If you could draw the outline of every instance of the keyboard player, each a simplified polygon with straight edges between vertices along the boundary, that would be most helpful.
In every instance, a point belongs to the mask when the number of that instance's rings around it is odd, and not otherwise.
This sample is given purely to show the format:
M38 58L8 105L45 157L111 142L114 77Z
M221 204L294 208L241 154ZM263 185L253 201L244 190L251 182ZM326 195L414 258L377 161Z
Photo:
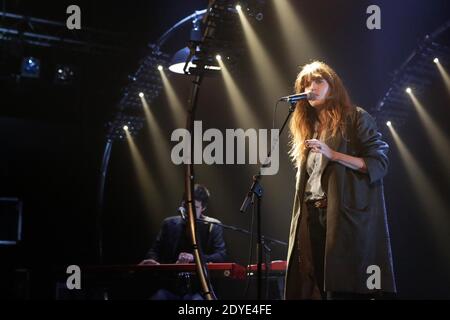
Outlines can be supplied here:
M145 259L139 264L146 265L165 263L193 263L194 261L192 246L190 239L187 220L184 207L179 208L180 215L166 218L162 223L159 233L153 245L146 255ZM222 227L214 224L197 223L198 241L204 257L205 262L224 262L226 259L226 250ZM197 281L191 281L189 276L179 275L177 278L166 282L162 288L158 289L151 299L156 300L202 300L201 291ZM204 185L196 184L194 188L195 211L197 219L219 223L220 221L205 215L210 194L209 190Z

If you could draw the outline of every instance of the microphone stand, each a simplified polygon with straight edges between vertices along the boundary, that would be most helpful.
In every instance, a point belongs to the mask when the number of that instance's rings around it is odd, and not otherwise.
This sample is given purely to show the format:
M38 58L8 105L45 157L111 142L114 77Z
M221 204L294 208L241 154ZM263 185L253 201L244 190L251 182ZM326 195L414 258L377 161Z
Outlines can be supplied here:
M270 150L267 157L265 162L261 165L257 174L253 176L253 181L247 194L241 206L240 210L241 214L247 212L250 202L253 206L255 202L254 199L256 196L256 202L257 208L256 212L257 234L257 300L261 300L262 296L262 268L263 246L264 244L261 232L261 204L262 200L263 190L261 183L261 169L267 165L267 161L271 156L271 150ZM280 130L279 135L280 137L290 117L295 110L295 105L296 101L289 100L290 106L288 114ZM268 268L266 263L266 272ZM276 143L279 143L279 139L278 139Z

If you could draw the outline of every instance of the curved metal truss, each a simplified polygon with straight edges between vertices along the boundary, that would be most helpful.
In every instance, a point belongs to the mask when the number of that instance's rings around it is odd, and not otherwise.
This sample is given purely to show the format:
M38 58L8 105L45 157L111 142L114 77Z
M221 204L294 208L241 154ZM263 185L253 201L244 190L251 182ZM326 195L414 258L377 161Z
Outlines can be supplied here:
M450 65L450 19L431 34L425 36L425 37L397 70L393 74L393 78L388 89L372 111L380 125L388 120L393 122L397 127L404 125L411 110L411 100L404 90L410 87L416 95L421 95L432 85L434 81L438 81L440 76L433 60L438 57L440 63L445 67Z

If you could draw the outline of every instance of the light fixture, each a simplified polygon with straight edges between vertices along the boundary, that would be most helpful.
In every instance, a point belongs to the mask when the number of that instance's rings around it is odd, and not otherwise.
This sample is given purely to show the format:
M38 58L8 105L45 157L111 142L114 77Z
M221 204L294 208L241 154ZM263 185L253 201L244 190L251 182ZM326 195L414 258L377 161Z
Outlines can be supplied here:
M58 84L69 84L73 82L75 78L75 73L74 69L70 66L66 65L60 65L56 67L55 78L55 83Z
M386 124L389 128L392 124L391 121L387 121Z
M190 40L193 44L195 48L194 54L191 53L191 49L189 47L185 47L177 51L174 55L171 61L170 65L168 69L174 73L183 74L190 74L194 73L197 66L197 61L199 61L198 55L197 55L199 47L194 45L194 43L200 42L202 40L201 19L204 12L198 12L198 14L192 21L192 26L190 34ZM203 62L204 68L209 71L217 71L221 70L220 66L216 66L215 61L207 61L207 63Z
M412 91L410 87L409 86L407 89L406 87L406 91L409 95Z
M187 60L190 54L190 49L186 47L176 52L168 69L175 73L181 74L185 74L184 69L186 64L186 60ZM192 69L198 68L195 62L198 58L194 55L189 61L186 70L187 74L192 73ZM211 71L220 71L221 67L211 63L204 66L205 69Z
M189 48L186 47L176 52L172 59L171 64L168 69L173 72L176 73L180 74L184 74L183 67L184 69L185 63L190 51ZM191 61L189 64L192 65Z
M22 77L35 78L39 78L40 74L40 60L36 58L32 57L27 57L22 60L21 71L21 75Z

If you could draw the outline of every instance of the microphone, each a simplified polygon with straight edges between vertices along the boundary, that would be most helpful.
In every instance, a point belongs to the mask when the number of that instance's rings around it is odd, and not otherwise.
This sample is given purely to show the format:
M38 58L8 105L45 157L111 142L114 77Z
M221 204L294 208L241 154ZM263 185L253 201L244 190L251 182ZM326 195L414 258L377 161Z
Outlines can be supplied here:
M306 92L302 93L286 96L280 98L279 101L285 101L290 103L299 101L300 100L306 99L310 100L314 100L315 96L316 95L311 92Z

